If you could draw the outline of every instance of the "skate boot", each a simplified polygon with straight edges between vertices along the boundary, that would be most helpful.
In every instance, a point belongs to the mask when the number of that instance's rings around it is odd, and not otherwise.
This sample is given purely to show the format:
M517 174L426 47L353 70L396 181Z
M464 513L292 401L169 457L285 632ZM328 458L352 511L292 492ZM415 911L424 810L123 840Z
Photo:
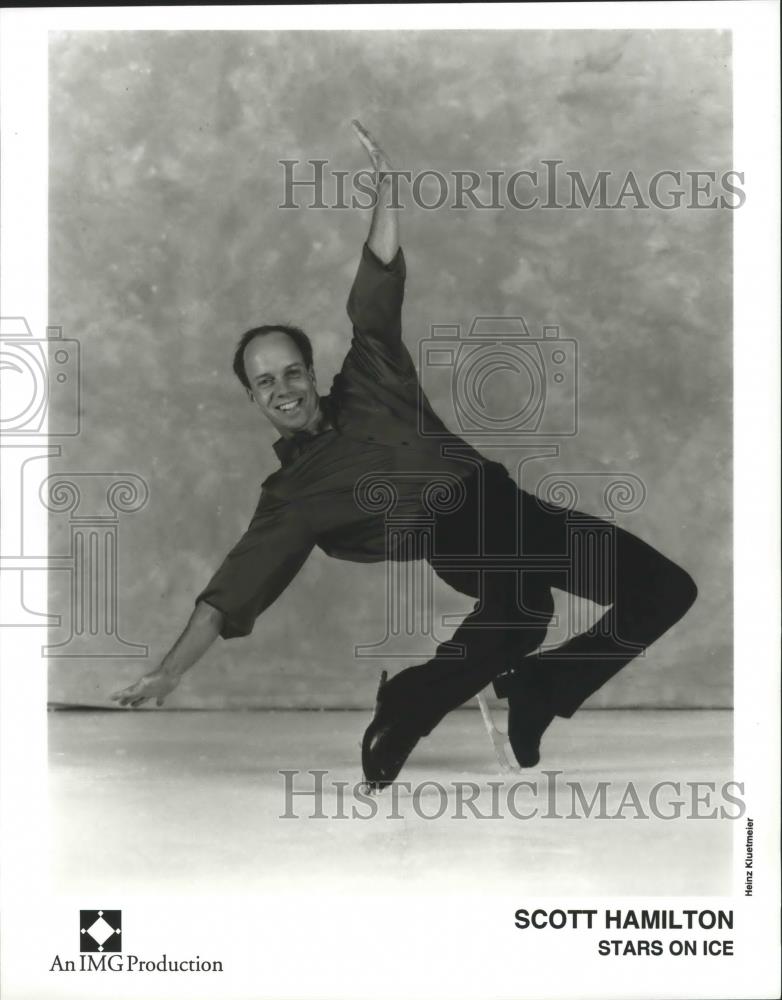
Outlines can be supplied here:
M364 777L363 790L367 793L379 792L395 780L423 733L409 722L383 704L383 691L387 681L387 671L383 670L378 689L374 716L364 735L362 742L362 766Z
M535 767L540 761L540 744L542 736L557 714L551 703L548 687L538 671L534 669L532 664L526 664L498 676L493 683L497 696L508 698L508 738L515 757L521 768Z

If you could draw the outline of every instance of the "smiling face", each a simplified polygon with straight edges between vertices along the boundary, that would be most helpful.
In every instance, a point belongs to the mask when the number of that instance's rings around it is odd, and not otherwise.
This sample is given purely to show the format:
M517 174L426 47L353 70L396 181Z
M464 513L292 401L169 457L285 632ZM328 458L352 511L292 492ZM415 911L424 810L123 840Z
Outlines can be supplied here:
M296 343L286 333L276 331L253 338L244 350L244 367L250 387L250 397L283 437L289 437L300 431L315 431L320 419L320 403L313 369L307 367Z

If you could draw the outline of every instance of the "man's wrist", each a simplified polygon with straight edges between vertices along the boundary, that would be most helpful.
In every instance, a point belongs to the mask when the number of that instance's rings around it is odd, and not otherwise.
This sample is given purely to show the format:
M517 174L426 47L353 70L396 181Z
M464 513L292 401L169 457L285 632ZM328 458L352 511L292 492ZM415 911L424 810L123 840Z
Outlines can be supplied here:
M377 251L381 248L375 249L370 245L372 241L369 237L365 242L363 247L364 255L368 259L369 263L386 271L392 271L396 270L401 266L403 259L401 245L397 245L393 254L387 262Z
M185 666L167 658L164 658L159 667L160 672L167 677L173 680L179 680L186 670Z

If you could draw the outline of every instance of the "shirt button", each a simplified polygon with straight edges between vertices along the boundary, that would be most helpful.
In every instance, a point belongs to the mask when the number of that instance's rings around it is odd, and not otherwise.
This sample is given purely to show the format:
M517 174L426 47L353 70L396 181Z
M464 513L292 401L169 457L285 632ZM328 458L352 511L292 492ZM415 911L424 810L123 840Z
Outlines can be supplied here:
M367 441L373 442L375 440L374 436L371 436L371 435L367 437Z
M408 441L403 441L402 440L401 445L406 446L410 445Z

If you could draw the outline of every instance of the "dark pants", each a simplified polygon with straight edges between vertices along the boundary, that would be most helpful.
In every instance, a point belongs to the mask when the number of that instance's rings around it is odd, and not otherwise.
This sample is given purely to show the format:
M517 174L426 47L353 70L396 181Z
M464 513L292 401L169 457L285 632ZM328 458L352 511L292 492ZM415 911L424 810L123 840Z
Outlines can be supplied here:
M532 669L538 689L544 691L557 715L569 718L583 702L683 616L697 597L696 585L688 573L634 535L597 517L546 503L516 486L502 466L487 464L482 487L475 478L468 485L466 501L454 512L438 515L431 563L438 575L454 589L477 599L474 610L428 662L403 670L387 683L386 698L427 733L450 711L476 695L498 675L525 662ZM595 625L545 653L537 652L553 615L552 586L609 608Z

